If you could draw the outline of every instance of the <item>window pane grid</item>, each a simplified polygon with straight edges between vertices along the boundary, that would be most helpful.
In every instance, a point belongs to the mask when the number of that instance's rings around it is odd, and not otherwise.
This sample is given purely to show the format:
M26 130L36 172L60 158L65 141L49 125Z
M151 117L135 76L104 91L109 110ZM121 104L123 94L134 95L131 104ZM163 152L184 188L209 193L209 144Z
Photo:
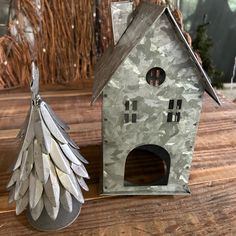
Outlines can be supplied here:
M132 109L133 111L137 111L137 101L133 101L132 104Z
M136 100L130 101L128 100L124 102L125 107L124 122L127 123L131 122L132 123L136 123L137 121L137 102Z
M182 107L182 100L180 99L176 100L172 99L168 101L170 102L169 103L168 108L169 110L167 114L167 120L168 124L170 122L178 122L180 121L181 115L180 111Z

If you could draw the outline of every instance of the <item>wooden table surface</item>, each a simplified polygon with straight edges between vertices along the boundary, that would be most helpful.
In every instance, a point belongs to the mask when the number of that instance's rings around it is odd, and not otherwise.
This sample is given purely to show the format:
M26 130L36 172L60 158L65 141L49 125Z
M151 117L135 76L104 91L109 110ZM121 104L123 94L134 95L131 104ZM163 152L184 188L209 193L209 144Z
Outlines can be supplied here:
M72 225L65 229L54 233L45 233L34 230L28 223L24 214L15 217L14 204L8 205L5 187L9 177L9 169L17 153L15 136L24 119L29 103L29 94L24 92L18 93L0 94L0 227L0 235L102 235L182 235L236 235L236 105L221 96L222 107L218 107L206 94L200 122L191 171L190 182L191 196L129 196L100 198L97 193L99 169L99 160L101 156L101 125L100 102L91 107L89 103L91 94L87 92L69 91L55 91L53 92L46 92L42 94L45 99L53 108L56 113L71 126L70 136L81 146L81 152L90 162L88 168L91 178L89 182L91 191L85 195L87 200L82 209L81 215Z

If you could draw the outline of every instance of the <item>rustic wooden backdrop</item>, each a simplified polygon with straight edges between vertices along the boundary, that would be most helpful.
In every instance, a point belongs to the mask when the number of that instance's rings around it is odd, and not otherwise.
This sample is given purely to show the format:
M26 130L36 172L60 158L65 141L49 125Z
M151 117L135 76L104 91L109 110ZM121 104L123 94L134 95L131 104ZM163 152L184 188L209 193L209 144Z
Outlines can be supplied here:
M0 88L11 88L28 85L31 79L30 74L30 65L33 58L37 63L40 70L42 84L64 84L62 85L73 84L78 88L84 88L91 87L91 81L93 74L93 68L96 58L93 19L94 7L93 0L80 1L72 0L65 1L61 0L54 1L48 0L33 1L29 0L11 0L11 11L9 23L9 30L8 34L0 38Z

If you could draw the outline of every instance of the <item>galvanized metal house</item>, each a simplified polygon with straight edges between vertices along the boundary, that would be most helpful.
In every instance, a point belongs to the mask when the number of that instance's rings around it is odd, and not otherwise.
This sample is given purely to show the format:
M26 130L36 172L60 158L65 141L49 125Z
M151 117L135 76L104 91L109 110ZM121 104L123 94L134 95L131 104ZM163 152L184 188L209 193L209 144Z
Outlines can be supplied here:
M115 46L107 50L95 67L95 80L92 103L102 94L103 98L102 114L103 118L102 128L103 142L103 156L101 190L102 194L155 194L160 195L185 194L189 193L188 183L195 140L202 104L204 90L220 105L220 102L206 74L199 63L194 53L189 46L171 13L166 7L143 3L135 11L132 20ZM126 173L129 157L136 151L144 152L154 155L154 162L163 166L158 169L163 173L154 172L155 178L150 182L138 183L126 177ZM149 160L145 158L140 161L145 169ZM130 168L135 176L136 165ZM150 170L156 164L151 164ZM159 160L159 162L155 162L155 158ZM133 157L138 159L139 155Z

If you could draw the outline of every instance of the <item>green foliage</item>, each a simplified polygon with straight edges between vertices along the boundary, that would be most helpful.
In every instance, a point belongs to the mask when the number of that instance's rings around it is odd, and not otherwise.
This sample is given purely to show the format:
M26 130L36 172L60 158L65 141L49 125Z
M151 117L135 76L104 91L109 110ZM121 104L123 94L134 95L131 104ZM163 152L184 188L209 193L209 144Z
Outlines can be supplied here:
M205 23L200 25L197 27L196 37L193 42L193 47L196 52L200 55L202 62L202 66L203 68L211 79L211 82L214 87L219 88L223 88L222 77L223 79L224 74L223 72L219 70L214 66L213 61L210 54L211 49L213 45L213 41L208 35L207 31L207 27L209 23Z

